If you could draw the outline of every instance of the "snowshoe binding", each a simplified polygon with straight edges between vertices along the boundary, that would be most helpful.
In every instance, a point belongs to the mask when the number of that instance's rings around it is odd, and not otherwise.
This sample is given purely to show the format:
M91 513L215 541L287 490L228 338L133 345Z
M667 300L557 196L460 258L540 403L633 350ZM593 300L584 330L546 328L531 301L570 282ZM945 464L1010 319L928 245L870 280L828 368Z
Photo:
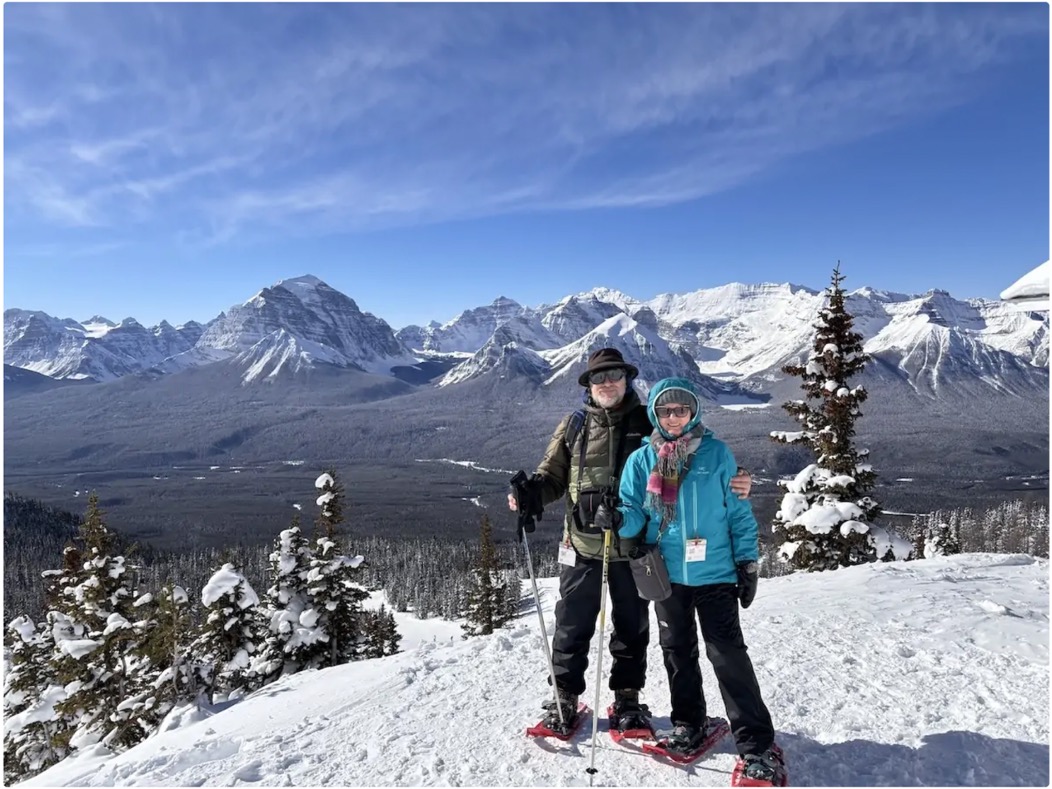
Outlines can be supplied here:
M655 734L655 742L643 744L643 752L664 757L681 764L690 764L706 754L729 732L729 725L724 718L707 718L704 726L676 725L671 731L660 731Z
M788 785L788 778L784 761L784 755L779 746L773 744L763 754L757 755L749 754L738 759L731 780L731 785L741 787L783 787Z
M576 695L559 691L555 699L547 702L542 706L547 712L538 724L526 729L526 735L534 737L552 737L563 740L569 740L577 731L589 711L586 705L578 702ZM560 707L563 713L560 718Z
M615 702L607 709L610 735L615 742L620 742L624 739L649 739L653 737L653 730L651 722L651 714L647 705L639 703L639 690L620 690L615 692Z

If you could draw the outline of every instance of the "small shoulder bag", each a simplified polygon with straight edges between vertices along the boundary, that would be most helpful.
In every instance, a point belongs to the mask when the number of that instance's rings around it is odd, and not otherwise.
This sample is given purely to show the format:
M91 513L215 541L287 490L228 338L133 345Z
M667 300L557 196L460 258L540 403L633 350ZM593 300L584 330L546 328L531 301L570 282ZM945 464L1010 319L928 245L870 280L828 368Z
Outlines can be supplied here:
M655 544L641 544L633 548L629 554L629 565L640 597L650 601L662 601L671 596L672 590L667 567L660 551L660 542L668 524L662 523ZM687 458L681 471L679 479L685 478L693 458L692 453Z

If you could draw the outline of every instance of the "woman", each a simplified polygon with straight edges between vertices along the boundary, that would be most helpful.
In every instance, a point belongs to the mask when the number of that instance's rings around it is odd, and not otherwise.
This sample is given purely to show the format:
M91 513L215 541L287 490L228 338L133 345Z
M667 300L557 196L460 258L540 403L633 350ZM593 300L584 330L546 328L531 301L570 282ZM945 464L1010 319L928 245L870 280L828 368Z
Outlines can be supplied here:
M749 780L780 783L785 774L770 715L763 701L739 623L738 600L748 606L755 591L758 527L749 503L725 492L737 465L729 448L701 424L700 401L691 382L683 377L660 380L649 393L648 413L655 430L628 459L620 482L622 525L618 533L623 539L644 534L645 543L658 543L672 583L672 596L655 604L660 628L660 640L671 689L673 730L662 744L670 750L687 754L698 750L706 736L707 715L700 670L696 616L708 656L716 675L740 758L740 770Z

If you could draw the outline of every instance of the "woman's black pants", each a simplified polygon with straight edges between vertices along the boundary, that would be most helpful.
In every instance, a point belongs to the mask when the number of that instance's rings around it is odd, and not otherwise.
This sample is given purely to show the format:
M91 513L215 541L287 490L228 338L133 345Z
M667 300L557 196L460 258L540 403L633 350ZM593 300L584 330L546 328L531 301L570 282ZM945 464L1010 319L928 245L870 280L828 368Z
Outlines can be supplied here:
M774 731L770 715L762 699L760 690L741 630L738 613L737 588L735 584L718 584L695 586L673 584L671 597L655 604L659 627L660 641L671 690L673 724L703 725L707 713L699 661L698 621L708 658L714 670L724 702L732 732L740 754L762 754L774 741Z

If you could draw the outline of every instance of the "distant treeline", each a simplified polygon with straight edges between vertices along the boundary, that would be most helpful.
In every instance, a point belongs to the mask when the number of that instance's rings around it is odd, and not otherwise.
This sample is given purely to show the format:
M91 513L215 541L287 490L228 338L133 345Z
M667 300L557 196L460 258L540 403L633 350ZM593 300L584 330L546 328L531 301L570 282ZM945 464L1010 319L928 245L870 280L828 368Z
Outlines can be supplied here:
M478 551L478 540L443 537L433 531L418 537L354 536L353 524L347 525L350 550L365 557L361 583L372 589L384 589L394 610L411 611L419 618L438 617L454 619L464 614ZM63 549L75 532L82 517L9 492L4 499L4 622L19 614L39 617L44 611L42 572L60 567ZM1047 558L1049 554L1048 509L1042 502L1010 500L988 507L967 507L938 511L915 517L901 534L918 548L914 555L922 558L925 538L944 526L958 536L960 550L967 552L1024 553ZM189 589L202 589L216 567L228 561L236 565L258 592L267 587L273 543L247 545L239 542L222 549L188 547L181 551L159 551L146 544L131 544L118 536L123 551L136 559L145 582L154 587L175 582ZM555 558L556 532L543 536L540 531L533 537L533 557L538 577L550 577L559 574ZM527 577L521 548L507 538L496 542L497 559L502 568L518 570L520 577ZM784 575L788 570L777 560L772 542L762 536L763 574ZM464 526L477 534L478 521Z
M443 538L436 535L386 538L378 536L355 537L352 523L346 527L346 542L351 552L362 555L366 560L358 579L367 588L386 590L391 607L398 611L412 611L417 618L441 617L454 620L465 613L479 549L477 540ZM44 590L41 573L61 567L63 549L75 534L82 517L9 492L4 498L4 622L21 613L37 619L44 614ZM181 551L155 550L148 545L134 544L116 534L120 551L136 563L142 583L150 589L173 583L195 591L203 588L217 567L228 562L237 566L258 594L269 584L271 554L275 543L245 545L241 542L221 549L188 547ZM540 577L557 575L553 537L548 540L538 539L534 555L535 571ZM518 570L521 577L527 575L520 547L507 540L496 542L497 561L503 568ZM479 526L477 521L466 525L477 535ZM310 537L310 528L304 527L304 534Z

